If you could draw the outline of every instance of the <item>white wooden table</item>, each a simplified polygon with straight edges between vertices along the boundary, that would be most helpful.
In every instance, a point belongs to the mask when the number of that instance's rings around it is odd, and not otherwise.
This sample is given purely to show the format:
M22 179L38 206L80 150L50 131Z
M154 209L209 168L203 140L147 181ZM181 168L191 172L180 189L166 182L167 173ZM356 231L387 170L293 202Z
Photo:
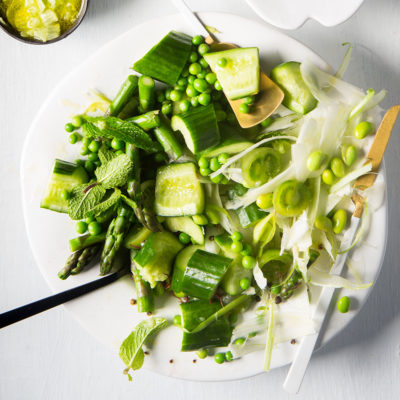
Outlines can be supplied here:
M38 47L23 45L0 33L0 174L1 184L0 207L1 234L0 241L0 312L51 294L33 260L25 232L20 199L19 167L22 144L31 121L49 92L68 71L109 40L148 18L176 13L168 0L92 0L87 16L80 28L70 38L55 45ZM173 380L143 370L136 374L134 383L128 383L118 356L90 337L62 307L0 331L0 400L21 399L174 399L237 399L290 398L280 388L288 368L283 368L242 381L222 383L201 383ZM400 395L400 261L400 217L399 206L400 124L398 124L385 157L388 172L389 224L389 240L382 273L365 307L349 327L314 356L298 398L324 400L335 399L398 399ZM307 22L300 30L287 33L312 48L334 66L338 66L344 51L339 44L349 41L356 45L353 61L346 77L362 87L387 88L389 93L384 103L386 107L400 102L400 3L396 0L367 0L360 10L348 21L334 28L325 28L312 21ZM201 2L192 0L188 3L197 10L230 12L258 19L245 2L240 0L205 0Z

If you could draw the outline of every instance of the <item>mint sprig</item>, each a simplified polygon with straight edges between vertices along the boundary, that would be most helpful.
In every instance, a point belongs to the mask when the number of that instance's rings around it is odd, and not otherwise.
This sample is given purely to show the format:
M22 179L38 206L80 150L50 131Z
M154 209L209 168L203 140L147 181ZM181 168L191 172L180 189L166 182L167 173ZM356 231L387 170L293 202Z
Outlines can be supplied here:
M102 186L95 183L90 185L86 184L82 184L74 187L71 192L71 196L69 200L69 215L72 220L80 220L86 217L87 213L95 207L99 203L100 203L106 192L106 189Z
M134 164L126 154L120 154L120 155L108 161L104 164L100 166L95 170L95 174L97 178L98 184L100 184L106 189L123 186L127 183L129 177L132 173L134 168Z

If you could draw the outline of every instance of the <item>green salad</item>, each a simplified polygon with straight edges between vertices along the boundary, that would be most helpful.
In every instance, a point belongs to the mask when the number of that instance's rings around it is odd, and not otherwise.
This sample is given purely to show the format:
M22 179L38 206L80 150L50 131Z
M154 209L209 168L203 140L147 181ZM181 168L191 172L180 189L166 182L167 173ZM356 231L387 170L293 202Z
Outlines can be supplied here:
M350 59L351 46L335 76L323 71L308 62L289 61L274 67L269 76L284 92L283 104L259 125L244 130L240 127L227 99L240 99L240 112L251 113L256 104L260 72L259 51L253 47L214 52L201 37L171 31L132 66L135 73L127 77L112 101L102 94L81 114L75 116L65 126L70 143L80 145L82 157L73 162L57 159L41 204L43 208L67 214L75 222L79 236L70 240L71 255L57 275L62 279L83 272L100 256L100 275L109 274L117 265L129 267L133 277L132 285L138 312L145 314L143 320L121 345L120 356L126 366L125 373L140 368L144 361L143 345L149 336L171 323L182 336L181 352L195 352L200 359L213 355L217 363L231 362L251 351L265 349L265 370L269 369L272 351L275 344L314 333L310 309L312 287L328 286L361 289L370 286L329 274L338 254L349 250L341 247L352 211L352 181L372 170L364 154L380 117L379 103L386 92L363 91L340 79ZM176 315L171 322L162 318L163 309L155 310L155 296L176 296ZM340 311L345 312L351 307L348 298L341 301ZM350 249L361 239L360 231Z

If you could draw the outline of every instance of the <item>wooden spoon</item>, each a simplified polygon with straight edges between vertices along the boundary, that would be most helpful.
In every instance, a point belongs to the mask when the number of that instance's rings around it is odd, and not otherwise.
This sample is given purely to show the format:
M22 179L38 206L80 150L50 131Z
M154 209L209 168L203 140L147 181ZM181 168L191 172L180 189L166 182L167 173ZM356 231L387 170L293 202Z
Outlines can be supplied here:
M234 112L239 123L242 128L249 128L260 123L270 116L278 107L282 102L284 95L283 91L260 69L260 89L255 102L252 106L251 113L241 113L239 109L243 101L242 99L236 100L228 100ZM187 5L184 0L173 0L174 4L191 25L195 27L197 31L202 33L205 37L205 42L212 47L213 50L220 51L239 47L230 43L221 43L209 33L198 18Z

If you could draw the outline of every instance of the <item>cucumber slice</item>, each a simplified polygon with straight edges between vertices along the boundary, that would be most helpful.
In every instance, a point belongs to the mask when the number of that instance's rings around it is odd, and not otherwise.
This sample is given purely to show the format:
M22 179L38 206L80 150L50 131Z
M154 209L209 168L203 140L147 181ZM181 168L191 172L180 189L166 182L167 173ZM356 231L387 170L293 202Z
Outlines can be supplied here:
M241 168L245 186L252 188L260 186L265 183L271 178L277 175L281 170L281 158L279 153L271 148L265 147L261 147L253 150L244 156L241 160Z
M64 190L71 191L74 186L88 182L89 178L84 168L76 164L57 159L56 159L54 164L53 171L40 205L41 208L49 209L57 212L68 213L68 200L62 198L62 193Z
M184 138L186 145L192 153L197 154L209 148L218 144L220 140L220 135L215 112L214 107L211 103L210 105L193 108L189 109L189 111L173 116L171 120L171 126L174 131L180 131Z
M242 257L236 257L229 267L223 278L221 282L221 286L224 291L228 294L232 296L238 295L243 292L243 290L240 285L240 279L247 278L251 280L253 274L251 270L243 268L242 263Z
M158 216L189 216L203 213L205 204L203 188L197 176L196 166L190 162L179 164L171 164L166 166L160 167L157 171L155 194L155 211Z
M172 232L183 232L189 235L193 240L197 244L204 245L205 240L203 230L200 226L194 223L190 217L170 217L165 220L166 227Z
M143 58L134 63L133 69L141 74L146 75L173 86L179 78L189 57L192 47L192 38L186 34L174 31L170 31L163 39L145 54Z
M179 241L172 233L164 231L165 232L154 232L150 234L144 245L134 258L135 264L142 278L151 285L153 289L156 285L156 283L167 280L170 274L173 260L178 252L182 249L183 245Z
M219 144L209 149L202 153L202 156L207 157L214 157L224 153L232 155L239 153L245 150L250 147L253 143L240 138L230 138L232 139L227 139L223 141Z
M254 224L269 214L266 212L261 210L256 204L257 203L253 203L246 207L241 207L235 211L238 217L240 223L242 227L246 228L253 225Z
M300 69L300 63L292 61L277 65L271 72L271 79L283 90L284 94L283 104L292 111L305 115L317 106L318 102L312 94L302 77Z
M203 249L203 247L198 245L193 245L186 247L179 252L175 260L171 284L171 289L176 293L181 292L182 281L187 264L189 260L193 254L196 250Z
M134 226L128 233L124 241L124 247L128 248L139 249L140 249L143 242L146 241L152 232L152 231L142 226Z
M205 54L204 57L210 67L217 76L217 78L221 85L225 94L229 99L233 100L256 94L258 94L260 83L259 50L255 47L251 48L240 48ZM226 66L222 67L217 62L223 58L227 61Z

